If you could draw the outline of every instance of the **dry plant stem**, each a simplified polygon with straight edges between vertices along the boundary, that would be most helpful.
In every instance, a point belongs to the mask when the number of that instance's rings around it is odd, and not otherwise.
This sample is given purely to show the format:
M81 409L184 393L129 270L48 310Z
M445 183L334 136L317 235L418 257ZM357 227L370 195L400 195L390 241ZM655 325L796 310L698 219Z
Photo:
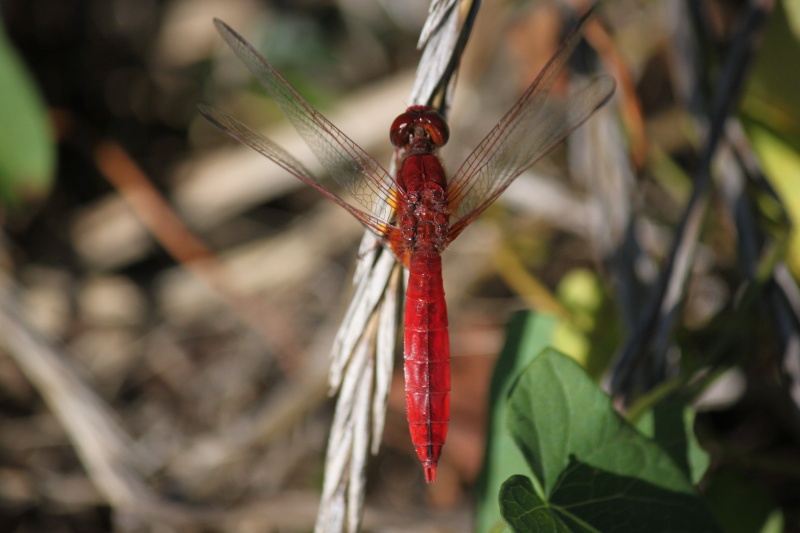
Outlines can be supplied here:
M245 295L240 294L228 283L224 265L216 258L215 254L186 227L138 166L121 147L115 143L106 141L97 146L94 154L99 168L166 251L186 269L209 286L242 320L265 340L275 346L276 358L284 371L291 376L293 369L298 367L298 360L288 355L302 353L296 340L286 333L292 329L283 326L280 312L266 310L264 305Z
M711 187L711 165L723 133L726 122L738 99L752 55L756 37L763 25L770 2L762 2L761 6L752 6L743 17L743 22L738 31L719 77L712 106L709 128L699 168L695 175L694 187L682 219L677 230L674 243L650 301L641 319L624 346L615 368L612 383L614 390L628 397L648 389L661 380L666 372L666 353L671 342L671 333L679 313L700 231Z
M323 364L310 364L301 376L274 389L257 411L241 418L222 428L216 434L199 439L179 451L169 466L169 470L189 481L195 476L205 477L213 470L222 468L238 455L250 451L258 446L264 446L286 434L288 428L292 428L311 410L325 398L327 370ZM318 363L322 363L318 358L313 358Z
M107 501L115 506L128 509L153 505L157 498L139 477L137 471L148 471L155 461L138 449L114 419L108 407L79 376L56 346L46 340L37 332L26 318L26 313L13 294L13 282L5 278L0 285L0 341L44 399L69 436L95 485Z
M786 265L782 263L776 267L774 274L776 288L770 295L770 302L775 309L778 320L778 327L782 338L784 349L782 356L782 370L786 377L786 386L794 404L795 410L800 410L800 291ZM796 435L800 435L800 429L797 422L798 418L795 412L793 427Z
M619 87L618 98L622 118L624 122L629 139L629 152L635 168L640 170L644 167L647 154L648 142L643 111L636 90L634 79L622 56L617 49L608 33L596 18L587 24L584 33L587 40L598 54L608 71L613 73Z
M800 291L793 280L783 259L789 236L788 230L791 225L787 212L783 212L783 222L787 231L776 237L767 235L757 224L757 214L753 213L752 202L745 193L745 179L780 205L780 199L764 176L759 163L740 124L736 121L730 121L725 131L732 147L729 153L730 165L736 170L727 173L723 182L726 200L735 219L739 238L739 261L746 276L751 290L757 291L772 316L781 348L779 366L781 387L784 391L769 398L773 411L796 436L800 438Z
M198 507L170 501L153 491L144 481L141 474L151 472L158 461L138 447L113 418L110 409L80 377L57 346L43 338L27 320L25 311L16 299L12 282L5 279L0 282L0 344L17 363L65 429L90 477L103 499L120 513L142 523L184 526L217 525L227 530L243 522L261 524L265 527L309 528L317 502L315 497L292 493L251 501L231 509L218 509L211 506ZM50 497L61 502L59 493L50 490ZM324 387L324 373L318 379Z
M68 361L58 346L44 338L27 319L25 310L14 296L19 291L11 280L1 279L0 284L0 344L14 359L64 428L89 476L104 501L113 506L117 512L138 522L180 525L218 524L223 527L243 521L264 523L264 527L284 527L309 528L317 502L306 497L299 501L291 495L277 497L227 510L217 509L208 506L201 508L170 501L152 490L142 477L158 468L160 460L136 445L114 418L108 405L94 393ZM316 365L317 372L304 373L301 381L287 386L288 391L277 391L256 417L256 422L241 422L228 433L229 440L223 443L226 458L230 448L241 449L252 442L268 440L299 417L298 411L303 412L324 397L326 376L324 365ZM121 154L106 144L97 159L106 165L116 166L119 162L113 159ZM136 198L151 210L154 204L146 199L149 193L146 188L144 194ZM69 497L50 490L50 498L59 501L69 501ZM183 251L202 252L202 247L191 247ZM159 211L151 211L149 216L159 217ZM297 507L296 513L286 511Z
M350 463L349 474L350 482L348 486L347 504L348 530L358 532L362 517L365 495L367 458L370 445L370 425L372 412L371 405L374 376L375 360L374 353L368 353L375 348L365 343L364 345L359 347L358 352L368 352L366 361L357 372L361 372L366 379L359 379L354 398L353 443L352 459Z
M789 379L787 387L792 398L796 390L797 375L792 366L800 362L798 337L800 310L800 292L789 274L783 261L786 236L773 237L764 234L757 221L758 216L753 210L753 203L746 190L748 180L757 190L770 196L777 204L780 199L767 182L756 157L739 122L733 118L726 122L725 135L729 142L721 146L717 153L715 166L718 172L718 187L736 225L739 255L738 259L746 278L736 304L739 311L732 325L717 340L711 349L705 351L702 366L724 365L701 379L695 379L698 368L685 368L680 376L662 384L637 400L628 411L629 418L633 420L666 396L678 390L693 390L696 398L702 392L731 365L740 363L748 356L739 349L737 359L733 360L724 356L739 338L734 332L747 328L750 315L746 311L751 310L760 303L766 303L772 314L783 350L783 369ZM786 426L799 435L800 425L797 413L787 413L785 407L780 405L780 399L776 397L772 411L782 419ZM788 229L788 215L782 215Z
M783 350L781 363L786 382L785 385L796 409L800 409L800 291L792 278L784 261L780 260L769 272L772 283L767 286L766 298L776 320L776 325ZM759 276L759 241L763 239L750 207L751 203L745 196L743 178L742 183L734 185L729 204L735 216L740 238L740 259L749 280L756 281ZM752 182L772 198L779 202L778 196L764 176L759 163L739 122L732 122L728 127L726 133L745 173ZM788 424L796 433L800 435L800 426L796 412ZM784 212L785 223L788 228L792 224Z
M358 531L363 516L367 451L377 452L382 434L394 359L395 341L399 311L398 298L401 283L400 268L392 254L386 248L376 248L377 239L367 231L362 241L360 257L354 281L357 289L338 334L331 353L330 383L332 392L340 389L326 457L325 480L315 532ZM446 112L446 93L452 86L453 76L472 24L466 24L459 29L459 6L468 5L473 18L480 1L443 0L432 4L421 42L428 42L420 63L409 104L430 103Z
M453 97L458 68L480 6L480 0L433 0L416 48L424 50L418 66L415 82L410 94L410 102L423 103L437 109L446 116Z
M373 320L353 352L339 392L340 396L332 426L327 455L326 470L322 499L327 504L320 507L315 532L341 531L341 523L346 517L347 531L357 531L363 503L363 470L366 454L365 435L370 435L368 430L363 435L357 435L357 430L364 431L364 424L369 424L364 418L363 397L365 387L371 392L372 374L373 367L370 341L375 332L375 322ZM339 404L351 406L350 409L337 408Z
M388 251L381 249L377 261L371 265L370 270L364 270L358 283L357 288L337 334L331 353L331 364L329 378L331 391L335 392L340 387L344 370L354 349L360 338L366 330L371 316L375 311L385 292L392 271L396 266L396 262L393 256ZM369 261L375 256L364 257L359 261Z
M634 267L641 259L643 251L632 229L635 224L633 207L636 203L636 183L635 174L626 146L625 135L618 120L617 102L624 107L627 96L623 92L622 96L594 115L592 120L574 132L568 145L569 165L571 172L589 192L595 208L581 210L584 220L586 237L592 244L595 252L609 272L618 305L621 321L627 329L631 329L638 319L644 292L644 287Z
M332 392L338 390L339 394L326 457L325 479L316 528L317 532L342 531L358 531L362 515L365 489L365 470L369 448L376 454L383 430L386 406L392 373L397 322L397 294L399 290L400 268L391 253L383 248L361 257L361 261L368 261L378 256L371 269L363 270L353 300L335 340L329 380Z
M379 449L384 427L389 393L392 379L398 324L399 304L401 288L404 281L402 277L403 269L397 265L392 271L379 314L379 321L376 342L376 356L375 391L373 396L372 413L373 422L371 440L372 440L371 453L376 456Z

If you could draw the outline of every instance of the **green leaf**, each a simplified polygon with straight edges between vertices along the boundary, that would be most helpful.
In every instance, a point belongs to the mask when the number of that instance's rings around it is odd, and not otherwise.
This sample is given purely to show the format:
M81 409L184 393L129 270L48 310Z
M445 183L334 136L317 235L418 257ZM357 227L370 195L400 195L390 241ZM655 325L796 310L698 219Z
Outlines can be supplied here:
M607 396L591 381L577 364L554 350L548 349L527 368L513 390L509 402L508 422L513 436L547 493L551 492L558 477L567 466L572 455L597 466L610 466L612 473L633 476L641 475L643 479L689 493L693 490L687 479L677 470L669 457L654 442L644 439L621 417L611 407Z
M38 200L49 191L52 183L55 165L55 147L48 117L37 88L0 28L0 112L0 201L14 208L25 202Z
M800 4L794 0L785 0L782 4L787 16L787 23L793 33L794 33L795 39L800 40Z
M478 495L476 525L477 531L491 531L501 520L500 510L498 506L497 495L503 482L513 474L529 472L526 461L512 439L505 422L508 393L515 379L520 373L551 341L557 320L553 316L527 312L520 312L513 316L507 328L506 342L497 361L490 386L489 397L489 417L486 446L482 471L477 484Z
M557 490L551 495L550 504L562 514L565 523L589 524L598 531L609 532L689 532L708 533L721 531L716 524L713 516L696 494L675 491L644 480L640 477L620 475L573 458L559 479ZM617 461L624 462L626 457L619 457Z
M800 187L796 178L800 173L800 155L796 148L779 136L766 129L754 124L749 127L748 131L754 148L757 152L772 185L778 194L791 220L795 221L800 220ZM787 259L794 273L800 275L800 232L795 230L791 232L789 246L787 253Z
M536 493L529 478L518 475L510 478L502 485L499 496L500 507L508 525L515 532L558 533L571 531L556 514Z
M509 428L542 489L540 499L550 507L555 516L571 531L635 532L648 531L720 531L711 514L700 499L685 473L657 443L638 432L616 413L607 397L574 361L549 348L531 363L514 386L509 399L508 414ZM530 512L540 509L540 504L526 508Z
M800 71L796 67L796 59L800 53L800 40L796 34L798 9L796 5L786 9L792 4L798 4L797 0L790 0L783 2L776 2L774 11L767 20L742 100L742 111L749 120L760 124L774 132L790 146L800 146Z
M640 420L636 422L636 427L642 434L655 440L669 454L673 461L691 480L692 484L698 484L709 466L709 455L700 445L695 436L694 431L695 412L689 406L677 401L668 400L657 404L653 409L645 412Z

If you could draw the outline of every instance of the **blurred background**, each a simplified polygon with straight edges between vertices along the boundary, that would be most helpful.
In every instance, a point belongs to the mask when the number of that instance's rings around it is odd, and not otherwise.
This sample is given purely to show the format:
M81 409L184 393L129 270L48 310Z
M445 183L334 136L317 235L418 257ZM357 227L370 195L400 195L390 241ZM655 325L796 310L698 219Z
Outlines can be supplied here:
M9 532L126 531L305 531L313 529L322 483L325 446L334 406L326 384L327 353L352 293L351 280L362 229L348 214L252 151L227 139L198 116L196 102L210 102L275 140L316 172L320 166L215 31L211 21L217 16L249 40L294 87L375 158L389 165L388 125L406 107L419 54L416 43L429 6L426 1L6 0L0 1L0 195L2 199L3 309L0 377L0 530ZM436 484L427 486L408 438L400 367L394 374L383 444L368 468L365 528L377 531L463 531L472 528L474 487L483 461L489 380L512 313L529 308L560 317L553 342L608 385L615 355L619 354L665 261L692 189L706 130L695 118L714 93L713 81L750 3L740 0L677 1L619 0L605 2L589 39L604 68L618 79L618 92L601 120L622 125L619 138L592 129L541 164L461 236L444 257L453 357L452 423ZM777 516L787 531L800 531L800 419L797 414L797 353L786 347L797 327L796 277L800 271L800 246L789 222L800 209L800 68L800 10L793 0L775 3L754 46L753 64L739 87L741 141L768 181L745 185L758 232L754 263L743 260L741 222L729 207L730 183L713 184L678 317L670 332L669 364L641 387L670 374L680 356L689 367L713 368L720 376L697 398L698 434L713 456L705 484L710 500L750 502L753 532ZM443 157L454 170L527 85L558 46L564 14L583 2L484 2L467 48L452 109L451 143ZM599 139L623 155L600 169L576 164L575 150ZM779 264L787 314L776 313L762 293L750 294ZM625 278L617 251L632 237L640 249ZM685 14L700 12L707 34L690 43L679 36L694 24ZM684 69L695 60L703 65L697 92ZM611 168L616 179L595 175Z

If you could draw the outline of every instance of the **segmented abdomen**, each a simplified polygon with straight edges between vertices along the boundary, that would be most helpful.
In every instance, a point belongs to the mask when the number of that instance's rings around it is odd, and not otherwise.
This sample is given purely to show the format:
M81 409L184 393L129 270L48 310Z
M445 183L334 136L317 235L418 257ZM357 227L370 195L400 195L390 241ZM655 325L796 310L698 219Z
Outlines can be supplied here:
M435 479L437 463L446 438L449 419L450 360L447 312L443 290L441 256L434 252L418 252L411 255L409 265L409 280L406 294L404 352L405 385L407 414L412 440L419 458L423 465L427 481L431 483Z

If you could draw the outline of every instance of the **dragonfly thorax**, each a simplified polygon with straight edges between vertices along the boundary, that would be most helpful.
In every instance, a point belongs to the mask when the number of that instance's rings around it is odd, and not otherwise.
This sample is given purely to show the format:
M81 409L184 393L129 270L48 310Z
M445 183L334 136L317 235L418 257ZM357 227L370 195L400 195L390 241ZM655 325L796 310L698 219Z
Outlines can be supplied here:
M406 253L423 252L441 253L448 243L449 221L449 212L445 191L444 171L438 157L432 154L416 155L411 154L402 162L398 176L398 184L404 192L398 206L398 223L402 239L402 245Z

